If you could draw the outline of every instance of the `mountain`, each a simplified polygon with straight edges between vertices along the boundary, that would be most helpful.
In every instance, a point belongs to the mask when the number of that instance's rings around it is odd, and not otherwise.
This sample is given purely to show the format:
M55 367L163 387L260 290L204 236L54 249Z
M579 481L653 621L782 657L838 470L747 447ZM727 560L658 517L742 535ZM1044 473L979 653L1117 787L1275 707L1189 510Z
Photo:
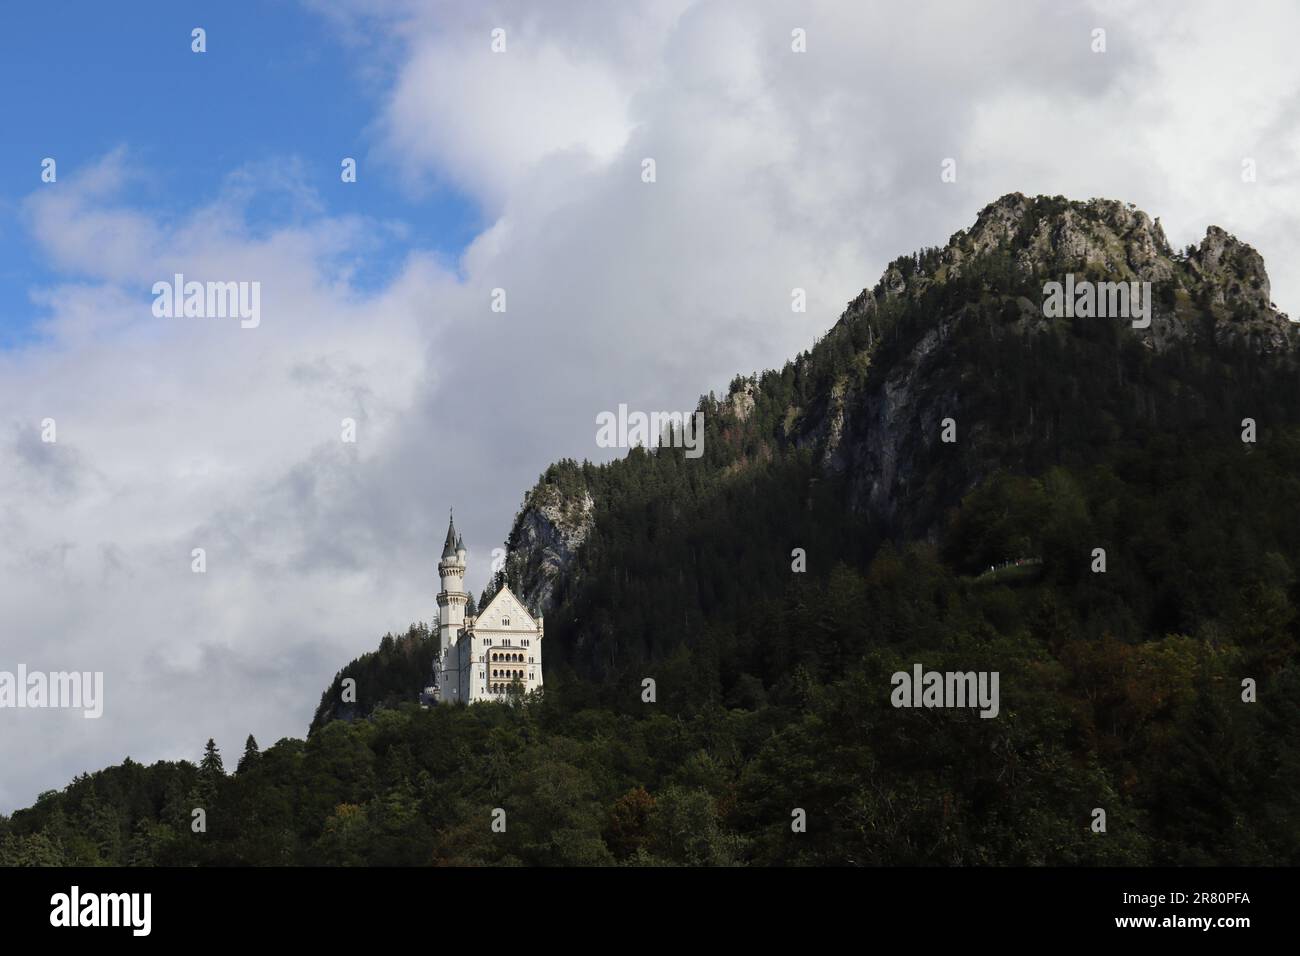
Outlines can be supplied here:
M1273 306L1260 254L1214 226L1198 246L1173 252L1156 220L1121 202L1008 195L945 244L896 259L814 346L779 369L734 379L725 395L703 397L704 455L638 447L605 466L561 460L544 471L510 530L501 581L547 615L546 697L521 704L421 709L412 704L435 641L421 625L346 666L323 696L307 739L248 749L235 774L189 764L125 765L82 778L0 824L0 861L390 864L1173 864L1295 864L1300 862L1300 622L1300 422L1296 328ZM893 679L917 669L999 675L1000 703L992 720L971 708L897 707ZM1051 284L1116 283L1150 283L1150 319L1045 309ZM183 810L202 800L211 830L189 833ZM508 812L507 832L489 832L494 807ZM357 681L357 701L341 701L345 678Z
M1271 303L1264 263L1257 252L1213 225L1200 245L1175 254L1157 221L1125 203L1009 195L986 207L970 229L956 233L946 245L894 260L874 287L857 295L825 338L780 370L734 381L727 397L701 400L707 423L705 457L688 465L669 452L636 452L604 469L565 461L549 468L527 498L508 539L507 575L518 592L549 611L560 605L593 605L585 619L557 618L572 659L586 654L597 673L603 606L686 607L681 611L684 631L715 616L710 573L741 561L757 540L770 550L763 567L746 568L750 596L781 588L790 578L782 559L795 546L826 541L825 566L837 559L866 560L881 540L941 542L953 508L997 473L1042 477L1054 468L1078 471L1171 442L1210 442L1215 448L1240 447L1241 419L1253 416L1263 429L1296 422L1296 326ZM1154 313L1148 330L1138 330L1119 320L1044 317L1044 285L1070 273L1082 280L1151 282ZM724 517L739 496L760 492L784 503L784 514L766 516L765 533ZM1013 556L990 546L959 564L965 572ZM665 647L665 636L645 624L637 652ZM662 559L658 574L647 568L649 536ZM954 421L957 441L941 442L942 421ZM719 544L742 528L752 543ZM856 540L844 541L835 531L847 519ZM700 548L714 555L702 569ZM608 571L624 567L622 582Z

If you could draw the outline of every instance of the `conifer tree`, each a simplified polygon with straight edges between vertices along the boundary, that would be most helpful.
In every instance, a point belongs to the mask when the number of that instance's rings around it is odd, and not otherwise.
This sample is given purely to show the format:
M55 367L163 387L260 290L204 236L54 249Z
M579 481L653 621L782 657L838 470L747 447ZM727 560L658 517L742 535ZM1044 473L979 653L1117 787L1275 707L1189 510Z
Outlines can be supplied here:
M214 739L210 738L205 747L205 751L200 766L200 777L206 779L213 779L226 775L219 750L215 744Z
M249 734L246 740L244 751L237 765L237 773L242 772L254 765L260 756L260 752L259 747L253 735Z

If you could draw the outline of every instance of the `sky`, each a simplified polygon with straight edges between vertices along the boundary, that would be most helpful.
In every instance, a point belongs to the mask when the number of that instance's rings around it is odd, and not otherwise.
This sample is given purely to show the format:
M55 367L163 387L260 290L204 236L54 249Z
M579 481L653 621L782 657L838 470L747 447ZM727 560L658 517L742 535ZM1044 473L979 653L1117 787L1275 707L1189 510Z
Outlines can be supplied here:
M385 634L431 618L448 508L465 537L476 592L525 494L550 461L610 457L596 442L596 415L617 409L684 410L737 375L778 366L815 342L894 256L942 243L1006 192L1124 199L1159 217L1176 248L1218 224L1263 253L1279 308L1300 315L1300 72L1292 48L1300 23L1295 3L856 3L698 0L441 3L406 0L265 0L225 5L74 2L6 8L0 27L0 671L103 671L103 716L58 709L0 709L0 813L120 760L196 759L213 736L232 765L250 732L264 746L303 733L334 672ZM260 318L155 316L153 286L179 273L194 281L258 283ZM792 289L806 289L807 312L791 312ZM194 28L206 30L206 51L192 50ZM356 182L342 179L344 159L356 160Z

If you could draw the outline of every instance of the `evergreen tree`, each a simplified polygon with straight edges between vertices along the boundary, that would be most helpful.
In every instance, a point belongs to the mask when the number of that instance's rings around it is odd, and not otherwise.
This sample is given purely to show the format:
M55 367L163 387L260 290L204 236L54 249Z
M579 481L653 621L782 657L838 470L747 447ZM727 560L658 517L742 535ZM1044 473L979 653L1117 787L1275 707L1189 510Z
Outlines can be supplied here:
M213 738L209 738L204 751L204 755L200 764L200 777L205 780L212 781L224 777L225 773L221 756Z
M251 733L246 740L244 751L237 765L236 773L241 773L255 765L260 755L260 750L254 737Z
M225 774L221 756L214 740L210 738L205 747L205 751L199 767L196 783L190 795L190 806L187 816L187 827L192 823L193 809L202 809L206 815L211 815L221 786L225 779Z

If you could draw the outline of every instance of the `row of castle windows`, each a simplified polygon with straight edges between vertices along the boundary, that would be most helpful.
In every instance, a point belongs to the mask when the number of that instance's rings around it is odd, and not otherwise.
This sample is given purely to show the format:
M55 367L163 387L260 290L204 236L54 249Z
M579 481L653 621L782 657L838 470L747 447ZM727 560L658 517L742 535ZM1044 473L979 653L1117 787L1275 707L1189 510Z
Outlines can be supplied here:
M493 642L493 638L483 638L483 645L486 647L491 646ZM511 647L511 639L508 638L503 640L501 646L506 647ZM520 645L521 646L526 648L530 646L529 640L521 640ZM508 624L508 620L503 623Z

